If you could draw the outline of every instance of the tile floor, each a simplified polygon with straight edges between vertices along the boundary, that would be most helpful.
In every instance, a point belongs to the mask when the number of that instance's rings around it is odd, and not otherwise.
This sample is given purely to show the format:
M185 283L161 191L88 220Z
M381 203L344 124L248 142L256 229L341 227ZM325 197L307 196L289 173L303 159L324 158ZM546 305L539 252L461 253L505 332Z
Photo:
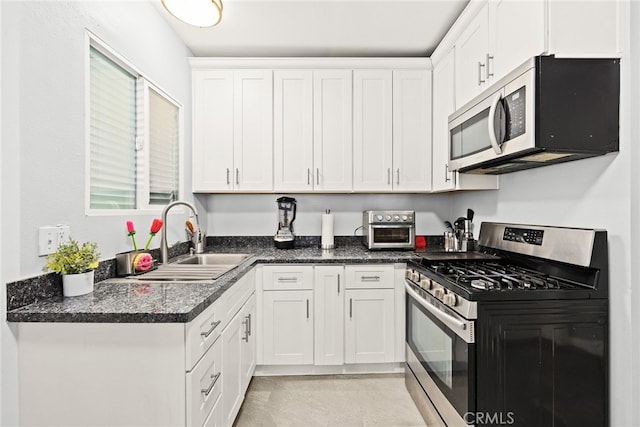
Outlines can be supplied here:
M276 426L329 426L333 427L362 426L426 426L405 387L403 374L370 375L287 376L275 377L254 377L249 387L242 407L233 427Z

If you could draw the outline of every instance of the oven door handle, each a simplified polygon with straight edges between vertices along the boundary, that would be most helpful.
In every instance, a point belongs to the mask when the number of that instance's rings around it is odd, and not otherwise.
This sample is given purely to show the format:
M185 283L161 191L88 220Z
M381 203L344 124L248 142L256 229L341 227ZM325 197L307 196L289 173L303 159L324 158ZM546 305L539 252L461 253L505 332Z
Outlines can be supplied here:
M405 283L405 291L418 303L433 315L448 326L451 327L455 327L461 330L461 332L454 330L455 333L466 340L465 341L470 343L473 342L473 333L469 330L470 322L465 320L461 320L445 312L430 304L414 290L412 288L408 283Z

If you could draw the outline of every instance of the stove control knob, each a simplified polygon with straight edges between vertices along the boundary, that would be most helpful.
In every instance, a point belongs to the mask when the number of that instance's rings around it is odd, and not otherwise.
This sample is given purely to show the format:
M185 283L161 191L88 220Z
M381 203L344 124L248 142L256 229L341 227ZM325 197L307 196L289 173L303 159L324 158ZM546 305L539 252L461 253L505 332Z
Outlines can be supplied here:
M413 281L417 283L420 282L421 278L421 274L418 272L414 271L413 274L413 278L412 276Z
M376 218L378 221L382 221L384 218L384 216L382 215L377 215Z
M442 300L445 294L445 293L444 289L440 289L435 289L434 292L434 296L439 299Z
M420 286L424 289L426 290L430 290L432 287L432 283L431 279L427 278L428 277L423 277L420 281Z
M452 293L446 293L448 294L444 295L443 300L444 304L451 307L455 307L457 305L458 301L457 295L456 295Z
M391 221L392 220L392 216L391 215L387 215L385 219L388 221Z
M394 219L396 222L400 220L400 216L399 215L396 215L395 214Z
M407 215L403 215L402 218L403 221L407 221L408 220L408 216Z

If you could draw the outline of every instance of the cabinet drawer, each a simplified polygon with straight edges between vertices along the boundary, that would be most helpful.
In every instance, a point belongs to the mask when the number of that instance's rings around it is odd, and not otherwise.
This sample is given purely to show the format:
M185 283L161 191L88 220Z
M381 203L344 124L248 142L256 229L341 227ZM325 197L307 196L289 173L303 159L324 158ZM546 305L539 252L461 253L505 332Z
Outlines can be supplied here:
M393 265L368 265L365 264L361 265L345 266L345 285L347 289L390 289L394 288L394 269Z
M202 356L216 340L220 335L225 326L226 320L224 316L225 309L224 298L219 298L192 321L186 324L186 329L185 370L189 373Z
M187 408L187 426L199 427L204 424L215 405L220 398L222 390L222 339L218 339L205 354L192 371L186 374L186 388L187 394L186 398Z
M252 269L243 276L225 292L223 296L225 303L225 323L230 321L244 304L255 290L255 269Z
M308 265L280 265L276 266L263 266L263 290L311 290L313 287L313 267Z

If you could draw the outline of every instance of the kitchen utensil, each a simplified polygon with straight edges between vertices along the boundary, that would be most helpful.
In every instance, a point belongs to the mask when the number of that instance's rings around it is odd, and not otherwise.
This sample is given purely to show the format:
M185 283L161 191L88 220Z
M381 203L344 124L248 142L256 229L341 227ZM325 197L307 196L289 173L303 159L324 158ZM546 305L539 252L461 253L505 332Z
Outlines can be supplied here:
M472 221L473 221L474 215L474 211L471 209L467 209L467 220Z
M296 217L296 200L293 198L284 196L277 199L279 214L278 230L274 238L274 243L277 249L290 249L294 248L295 236L293 232L293 222Z
M143 272L147 271L151 269L153 265L153 259L150 254L145 252L146 253L139 253L134 256L132 263L134 272Z
M126 225L128 234L131 238L133 246L135 251L137 251L137 246L136 241L134 236L136 232L135 227L132 221L128 220L127 222L126 220Z
M152 223L150 229L150 235L144 249L147 250L150 244L152 239L156 234L162 228L163 222L161 219L155 218Z
M445 221L444 223L446 227L452 231L454 231L454 228L451 222L449 221Z
M187 220L185 224L187 228L187 229L192 237L193 237L195 233L195 229L191 221Z

